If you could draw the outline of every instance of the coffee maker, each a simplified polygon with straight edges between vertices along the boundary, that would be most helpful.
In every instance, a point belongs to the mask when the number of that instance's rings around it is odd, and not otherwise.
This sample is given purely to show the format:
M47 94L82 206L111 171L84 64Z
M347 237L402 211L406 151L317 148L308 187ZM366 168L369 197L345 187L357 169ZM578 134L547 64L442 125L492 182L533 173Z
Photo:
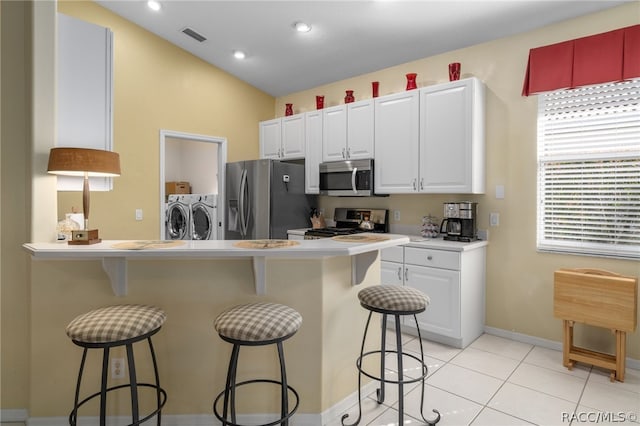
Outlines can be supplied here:
M473 202L456 202L454 203L444 203L444 218L441 224L440 231L444 236L445 240L468 242L477 240L477 203Z

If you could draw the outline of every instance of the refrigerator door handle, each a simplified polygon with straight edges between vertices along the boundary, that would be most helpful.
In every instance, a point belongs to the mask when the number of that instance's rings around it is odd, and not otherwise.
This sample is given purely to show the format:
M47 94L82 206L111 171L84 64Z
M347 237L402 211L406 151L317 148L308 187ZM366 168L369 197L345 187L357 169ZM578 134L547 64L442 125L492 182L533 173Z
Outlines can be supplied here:
M354 167L354 168L352 172L351 181L352 189L354 193L357 193L356 184L356 179L357 167Z
M240 224L240 232L243 239L246 236L247 226L247 206L245 206L247 189L247 173L246 169L242 169L241 178L239 192L238 196L239 202Z

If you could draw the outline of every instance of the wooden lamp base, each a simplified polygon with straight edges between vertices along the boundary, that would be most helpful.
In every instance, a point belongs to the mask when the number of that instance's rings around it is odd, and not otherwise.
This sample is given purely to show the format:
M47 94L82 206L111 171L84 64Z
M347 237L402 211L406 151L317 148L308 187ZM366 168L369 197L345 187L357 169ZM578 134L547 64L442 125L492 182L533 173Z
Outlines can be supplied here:
M69 245L89 245L99 243L102 241L99 237L98 229L93 229L89 230L72 230L72 238L68 242Z

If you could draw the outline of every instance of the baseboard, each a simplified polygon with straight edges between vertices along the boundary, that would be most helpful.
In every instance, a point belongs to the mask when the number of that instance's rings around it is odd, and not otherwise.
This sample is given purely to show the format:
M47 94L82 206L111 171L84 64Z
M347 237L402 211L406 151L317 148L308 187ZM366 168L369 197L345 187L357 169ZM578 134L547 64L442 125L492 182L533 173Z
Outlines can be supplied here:
M290 426L318 426L326 424L330 421L338 418L358 402L358 392L356 391L320 414L312 414L296 413L290 420ZM29 426L68 426L68 417L43 417L29 418L27 410L17 409L19 410L0 410L0 422L24 422ZM513 340L554 350L562 351L562 343L560 342L497 328L484 326L485 333ZM208 426L220 424L213 414L209 415L162 415L162 421L164 426ZM239 423L255 424L261 421L268 421L264 415L252 415L250 416L239 416ZM363 386L362 394L363 398L373 392L379 383L373 381ZM99 426L98 417L84 417L80 419L82 424L88 426ZM127 417L115 417L107 420L107 426L126 423ZM626 366L633 369L640 369L640 360L626 358Z
M356 391L320 414L314 414L296 413L289 421L290 426L320 426L338 418L358 402L358 392ZM26 422L27 426L68 426L68 417L40 417L28 418L27 410L2 410L2 421L15 421ZM162 422L163 426L202 426L221 425L212 413L205 415L162 415ZM238 424L258 424L272 421L273 417L258 414L238 416ZM99 417L80 417L78 423L84 426L99 426ZM107 426L127 424L130 418L125 416L107 418ZM377 382L371 382L363 386L362 392L363 398L376 390ZM5 420L5 411L11 411L11 416ZM21 413L12 413L18 411Z
M13 422L26 422L28 418L28 411L25 409L0 409L0 422L6 423Z
M520 342L534 345L550 349L561 351L563 350L562 346L562 342L545 339L497 328L485 326L484 331L489 334L509 339ZM625 361L626 362L626 366L632 369L640 369L640 360L627 357Z

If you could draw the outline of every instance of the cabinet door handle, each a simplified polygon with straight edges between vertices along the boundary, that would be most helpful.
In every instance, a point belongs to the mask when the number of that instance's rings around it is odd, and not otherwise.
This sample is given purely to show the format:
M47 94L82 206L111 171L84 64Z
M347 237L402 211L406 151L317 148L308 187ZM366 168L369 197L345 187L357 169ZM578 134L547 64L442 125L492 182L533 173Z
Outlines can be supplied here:
M345 148L342 148L342 158L345 159L346 159L346 153Z
M421 178L420 181L420 190L424 190L424 178Z
M348 147L346 153L347 151L347 158L350 158L351 156L350 151L350 147Z
M402 281L402 267L398 267L397 276L398 274L398 280L401 281Z
M405 268L405 281L409 281L408 268Z
M412 182L413 189L414 191L418 188L416 186L416 182L417 182L415 178L414 178Z

